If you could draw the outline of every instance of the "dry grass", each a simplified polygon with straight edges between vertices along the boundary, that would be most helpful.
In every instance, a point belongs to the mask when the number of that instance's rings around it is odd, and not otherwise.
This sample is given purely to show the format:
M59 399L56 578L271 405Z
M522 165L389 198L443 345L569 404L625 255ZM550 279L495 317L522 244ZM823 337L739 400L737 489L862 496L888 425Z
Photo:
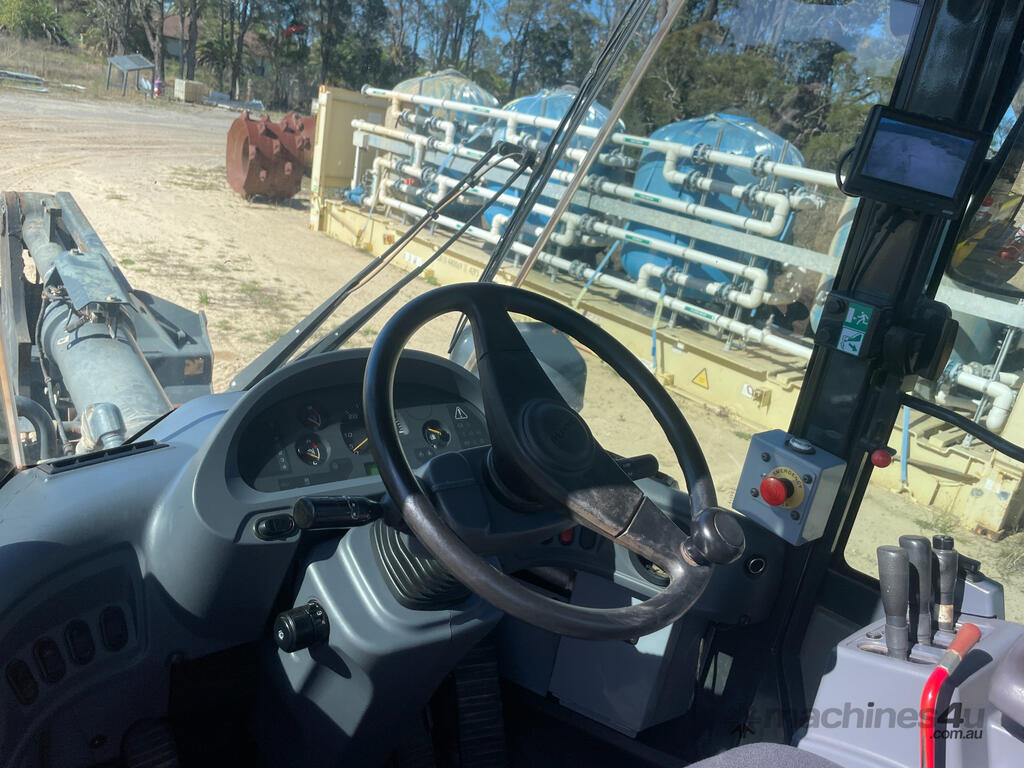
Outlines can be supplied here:
M0 37L0 68L38 75L46 80L51 91L65 90L69 93L84 93L75 89L63 89L60 84L70 84L84 86L86 95L97 95L103 91L106 73L105 57L73 47L57 47L37 41L23 40L6 35Z
M85 47L73 44L67 47L54 46L40 41L26 40L0 33L0 68L39 76L46 80L51 94L96 98L115 98L120 101L147 101L148 95L135 89L134 74L130 75L125 97L121 96L120 72L113 71L109 92L105 87L107 64L105 55ZM168 60L166 68L167 86L165 93L169 91L179 69L176 61ZM213 82L208 72L202 71L196 75L203 82ZM85 89L63 87L66 85L80 86ZM176 104L169 99L164 99L164 104ZM151 73L143 72L143 76L149 77ZM8 88L13 84L8 80Z

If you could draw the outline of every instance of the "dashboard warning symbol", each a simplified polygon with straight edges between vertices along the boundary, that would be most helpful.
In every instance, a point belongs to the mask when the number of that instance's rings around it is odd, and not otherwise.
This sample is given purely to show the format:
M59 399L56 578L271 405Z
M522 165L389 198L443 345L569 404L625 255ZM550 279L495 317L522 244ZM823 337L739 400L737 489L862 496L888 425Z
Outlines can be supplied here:
M695 384L705 389L709 389L709 381L707 368L703 368L691 381Z
M455 410L454 415L455 420L468 420L468 415L464 409L460 406L456 406Z

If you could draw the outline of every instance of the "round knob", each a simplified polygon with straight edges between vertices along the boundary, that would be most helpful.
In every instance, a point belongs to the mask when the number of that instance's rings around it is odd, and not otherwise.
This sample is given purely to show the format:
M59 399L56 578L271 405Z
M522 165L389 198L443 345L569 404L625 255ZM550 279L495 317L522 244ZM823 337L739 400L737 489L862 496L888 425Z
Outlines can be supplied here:
M273 631L275 643L283 651L291 653L325 642L328 638L330 629L326 613L321 604L315 600L311 600L305 605L297 607L279 614L274 622Z
M788 480L773 476L768 476L763 479L760 484L760 494L762 499L771 506L780 506L786 502L792 495L794 491L793 484Z
M872 452L870 456L870 460L873 465L878 468L887 468L892 462L892 455L888 449L880 448Z
M686 553L692 560L700 565L723 564L731 563L741 556L745 548L745 536L742 528L734 514L719 507L707 507L692 524L692 534L683 545Z

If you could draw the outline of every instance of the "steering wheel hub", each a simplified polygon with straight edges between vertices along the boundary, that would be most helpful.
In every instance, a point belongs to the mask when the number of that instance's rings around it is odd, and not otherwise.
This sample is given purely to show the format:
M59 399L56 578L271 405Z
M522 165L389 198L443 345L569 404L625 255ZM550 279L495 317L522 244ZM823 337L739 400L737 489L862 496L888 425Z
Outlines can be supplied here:
M590 429L579 415L567 405L548 400L534 400L525 407L522 417L524 444L532 459L558 473L582 471L592 464L596 450L596 444Z

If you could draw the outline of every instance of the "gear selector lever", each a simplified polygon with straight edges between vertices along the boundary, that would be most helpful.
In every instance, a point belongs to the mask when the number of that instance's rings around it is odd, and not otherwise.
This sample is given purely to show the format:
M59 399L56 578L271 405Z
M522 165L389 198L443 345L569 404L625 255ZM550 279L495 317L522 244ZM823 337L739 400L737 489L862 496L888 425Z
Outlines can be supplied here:
M910 563L907 550L898 546L886 545L877 548L877 554L881 595L885 616L885 636L887 653L890 657L906 659L908 654L908 608L910 573Z

